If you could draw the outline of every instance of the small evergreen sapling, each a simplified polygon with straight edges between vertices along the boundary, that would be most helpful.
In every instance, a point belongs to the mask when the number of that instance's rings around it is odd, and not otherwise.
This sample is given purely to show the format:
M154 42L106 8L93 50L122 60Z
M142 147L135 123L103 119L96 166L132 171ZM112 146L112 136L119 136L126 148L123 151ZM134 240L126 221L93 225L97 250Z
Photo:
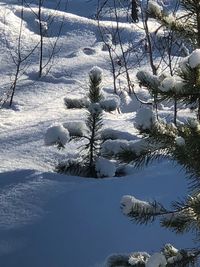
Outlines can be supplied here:
M100 178L115 175L116 168L114 164L108 160L101 158L99 158L100 154L100 149L102 141L102 131L103 121L102 116L103 108L102 110L101 100L103 99L101 91L102 75L102 70L98 67L93 67L89 73L89 87L88 98L89 102L87 107L86 114L85 127L81 124L76 122L76 127L70 123L65 123L64 125L71 135L71 138L79 138L87 140L82 146L80 150L80 156L78 160L71 159L66 162L59 164L57 168L58 172L73 174L83 176ZM81 126L81 130L76 128Z

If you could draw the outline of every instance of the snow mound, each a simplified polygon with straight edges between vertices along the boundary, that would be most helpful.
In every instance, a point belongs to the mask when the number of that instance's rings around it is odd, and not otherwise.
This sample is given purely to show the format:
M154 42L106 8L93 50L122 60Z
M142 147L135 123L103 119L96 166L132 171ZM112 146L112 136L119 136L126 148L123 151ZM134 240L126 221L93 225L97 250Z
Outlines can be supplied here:
M96 162L95 163L95 167L97 174L98 177L100 178L107 177L111 177L115 176L116 171L116 167L114 163L107 159L103 158L98 158Z
M46 132L45 137L45 145L49 146L52 145L57 144L61 144L63 146L70 140L69 131L61 125L54 125L50 127L49 127Z

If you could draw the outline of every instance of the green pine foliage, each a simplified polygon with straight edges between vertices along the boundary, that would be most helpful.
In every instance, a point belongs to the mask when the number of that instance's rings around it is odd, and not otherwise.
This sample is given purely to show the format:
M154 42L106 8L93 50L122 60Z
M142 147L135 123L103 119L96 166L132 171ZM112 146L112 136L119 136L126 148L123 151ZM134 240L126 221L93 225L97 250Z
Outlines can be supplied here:
M200 47L200 4L199 0L179 0L180 6L184 11L185 12L178 16L175 12L173 14L166 12L161 8L149 8L148 13L153 17L157 19L161 24L163 26L176 33L177 37L177 38L181 38L187 42L189 41L193 46L193 48Z

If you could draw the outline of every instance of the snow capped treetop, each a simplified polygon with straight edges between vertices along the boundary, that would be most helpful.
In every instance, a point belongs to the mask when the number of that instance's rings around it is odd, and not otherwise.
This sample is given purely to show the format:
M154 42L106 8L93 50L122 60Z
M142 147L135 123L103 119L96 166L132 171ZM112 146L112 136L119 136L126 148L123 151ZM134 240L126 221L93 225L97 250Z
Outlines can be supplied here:
M200 49L197 49L193 51L190 55L188 59L189 66L193 69L194 68L198 67L200 64Z
M136 113L135 122L135 127L140 130L150 130L155 123L156 122L156 118L155 114L152 109L146 108L142 108Z
M98 66L94 66L89 72L89 76L92 81L94 80L95 81L101 81L102 79L103 74L103 70L99 67Z
M160 210L158 206L155 210L151 203L137 199L134 196L126 195L122 197L121 202L123 213L126 215L130 214L132 212L137 211L137 213L141 212L142 213L146 212L147 213L152 213L159 212Z
M164 267L168 264L167 263L166 259L164 255L160 253L154 253L148 260L145 266L148 267Z
M46 132L45 137L45 145L49 146L52 145L59 145L63 146L70 140L69 131L61 125L54 125L50 127L49 127Z

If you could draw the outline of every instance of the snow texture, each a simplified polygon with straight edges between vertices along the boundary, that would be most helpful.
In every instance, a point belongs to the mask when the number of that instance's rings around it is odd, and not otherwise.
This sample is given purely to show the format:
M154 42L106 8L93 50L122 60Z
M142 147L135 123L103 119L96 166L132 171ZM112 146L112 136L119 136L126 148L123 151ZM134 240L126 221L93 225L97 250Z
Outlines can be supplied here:
M103 158L98 158L95 163L95 167L97 174L98 177L100 178L107 177L111 177L115 176L116 171L116 167L115 163L114 163L107 159Z
M61 144L63 146L70 140L69 131L61 125L54 125L50 127L49 127L46 132L44 142L45 140L45 145L50 146L50 145Z
M167 263L166 259L164 255L160 253L154 253L149 259L146 264L146 267L164 267L168 264Z

